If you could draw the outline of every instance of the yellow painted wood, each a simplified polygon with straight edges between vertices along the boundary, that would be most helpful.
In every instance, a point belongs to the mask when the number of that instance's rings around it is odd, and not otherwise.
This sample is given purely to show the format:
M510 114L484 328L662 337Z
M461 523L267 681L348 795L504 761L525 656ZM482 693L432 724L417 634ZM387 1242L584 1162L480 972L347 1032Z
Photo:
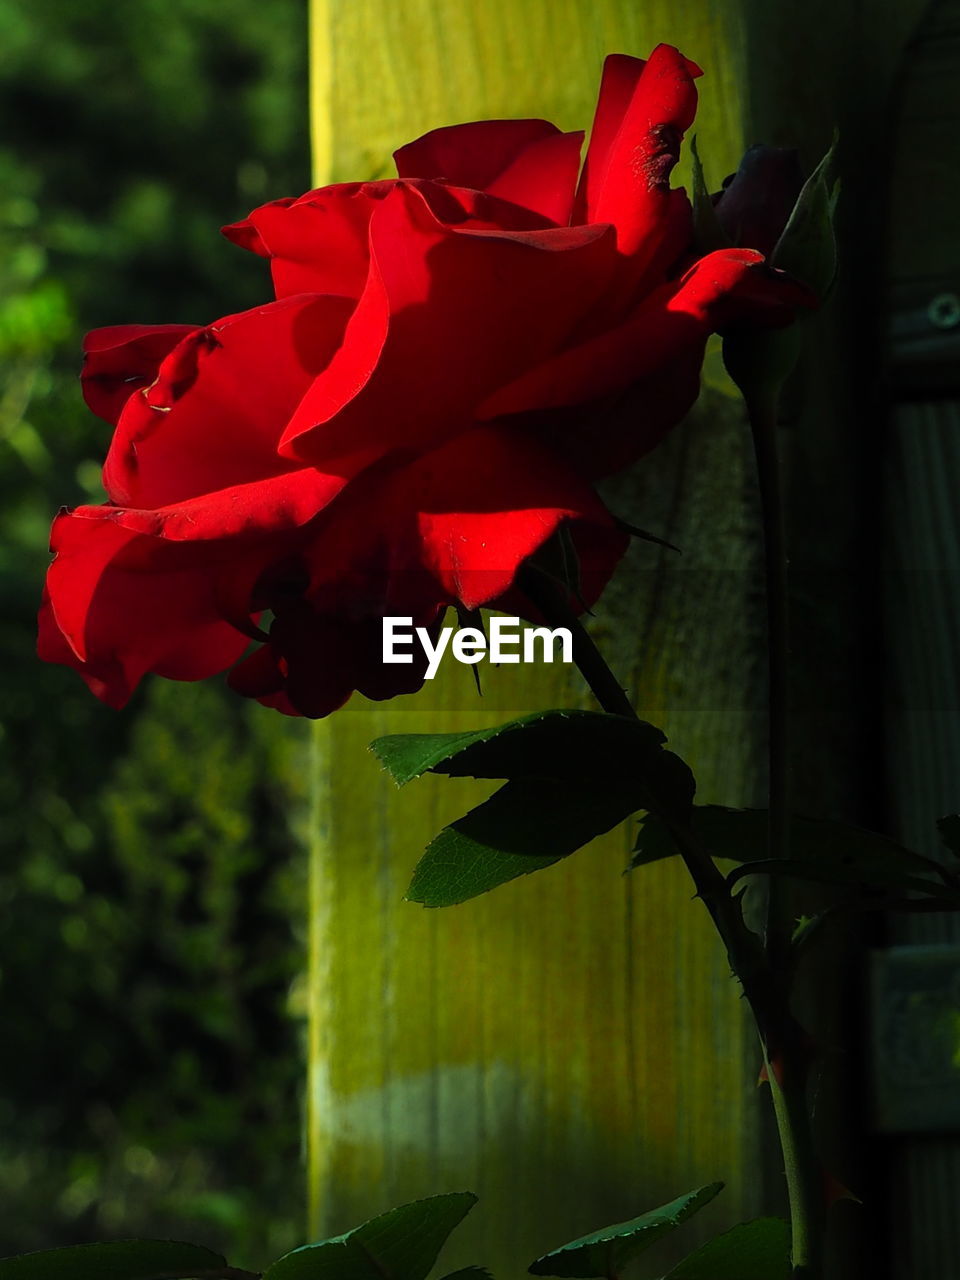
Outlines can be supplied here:
M310 1118L316 1230L334 1233L404 1200L446 1190L473 1188L483 1199L444 1256L450 1267L480 1261L501 1277L520 1273L537 1254L584 1231L631 1216L703 1182L726 1179L726 1195L684 1231L681 1249L761 1209L761 1168L776 1173L776 1157L764 1156L756 1050L722 952L681 868L666 864L623 878L632 824L554 867L457 908L435 913L401 901L416 857L439 827L487 794L481 783L427 778L398 794L364 747L378 733L472 728L546 705L590 705L576 677L557 669L484 671L484 697L478 701L469 670L450 665L427 692L377 707L357 698L316 732L331 809L326 840L316 846L317 939L325 958L313 968L316 1013ZM792 115L799 139L816 147L829 127L843 60L830 45L844 0L801 7L699 0L313 0L311 34L316 182L389 176L391 150L428 129L462 120L533 114L572 128L588 126L603 56L613 50L645 55L660 39L676 43L705 68L696 133L713 184L733 168L746 140L743 120L776 98L776 80L797 48L806 54L801 101L825 89L809 117ZM655 457L609 486L614 508L682 545L682 561L638 545L612 587L594 627L645 717L662 725L699 774L702 799L738 804L762 801L763 679L752 464L737 404L713 390ZM786 134L791 104L778 101L775 130ZM761 27L775 50L756 44Z
M710 76L702 84L711 101L697 128L704 152L726 173L738 157L740 140L738 85L742 80L738 6L717 0L658 1L642 5L616 0L415 0L312 0L311 43L312 106L315 180L319 183L393 174L389 158L398 145L434 127L472 119L523 116L547 117L567 130L588 127L604 54L617 50L646 55L660 40L682 44Z
M681 869L667 864L624 878L632 827L614 834L563 864L445 913L401 902L416 857L433 834L490 790L471 782L427 779L398 794L364 748L376 734L490 724L541 706L590 704L577 678L560 670L484 671L484 699L478 700L468 670L446 669L430 691L378 707L355 701L317 731L332 814L320 862L324 961L315 965L314 1062L310 1111L316 1229L336 1232L399 1201L466 1186L482 1200L449 1252L450 1265L481 1260L501 1275L521 1270L535 1255L573 1235L640 1212L689 1188L722 1177L728 1181L727 1201L692 1225L686 1243L758 1209L757 1055L722 953ZM684 8L580 3L315 3L312 32L316 182L388 174L390 151L432 126L488 116L539 114L570 128L589 126L603 55L610 50L646 53L661 38L674 39L705 67L700 145L716 180L733 166L741 145L735 64L723 57L724 46L736 47L733 10L696 3ZM620 482L620 509L687 543L682 582L667 573L651 548L638 547L604 620L623 677L637 684L644 714L659 723L671 719L714 798L743 801L756 752L755 711L744 696L745 663L723 674L707 650L702 613L683 604L689 587L705 611L715 605L743 623L751 584L743 570L752 553L743 540L744 441L738 416L718 403L727 425L701 423L669 450L647 481ZM702 557L690 554L698 523L721 520ZM677 623L686 630L687 655L667 636ZM719 455L733 444L733 464Z
M332 844L326 852L326 950L324 1003L325 1057L314 1075L314 1138L323 1166L321 1230L335 1230L401 1200L465 1186L478 1190L483 1202L452 1261L481 1256L501 1273L575 1232L634 1213L683 1189L724 1173L738 1202L752 1208L754 1195L742 1171L743 1142L755 1140L741 1010L720 954L677 868L657 867L641 878L623 879L628 832L621 832L562 865L452 910L435 913L400 901L418 852L437 829L491 790L475 783L430 778L398 794L363 748L380 732L435 731L495 722L538 705L574 705L581 696L568 682L540 677L529 691L500 671L486 673L485 705L478 707L469 673L456 667L433 694L380 708L357 707L317 731L334 742Z

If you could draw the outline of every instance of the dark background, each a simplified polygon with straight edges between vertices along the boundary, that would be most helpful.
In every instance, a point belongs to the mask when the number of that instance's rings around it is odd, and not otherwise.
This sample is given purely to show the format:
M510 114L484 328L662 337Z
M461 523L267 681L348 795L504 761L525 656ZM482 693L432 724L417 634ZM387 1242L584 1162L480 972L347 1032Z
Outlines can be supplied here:
M266 265L228 244L217 230L263 200L308 188L306 4L298 0L136 0L0 0L0 684L0 1254L118 1235L176 1236L225 1246L244 1265L260 1265L303 1239L300 1150L299 861L293 854L303 727L226 698L217 682L186 686L149 682L123 714L100 706L73 672L38 663L32 647L51 518L60 505L102 500L98 474L111 429L84 409L77 380L82 332L100 325L128 322L205 322L268 297Z

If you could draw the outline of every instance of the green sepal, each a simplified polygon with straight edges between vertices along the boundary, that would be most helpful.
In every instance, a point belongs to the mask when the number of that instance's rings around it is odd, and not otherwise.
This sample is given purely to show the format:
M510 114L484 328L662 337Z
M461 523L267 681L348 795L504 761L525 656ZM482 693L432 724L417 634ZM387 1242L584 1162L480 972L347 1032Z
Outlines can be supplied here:
M740 330L725 334L722 340L722 357L725 370L751 408L774 402L780 388L796 365L802 349L803 333L799 323L795 321L785 327L765 330L758 329Z
M585 614L590 612L583 598L580 556L572 535L571 526L566 522L562 522L558 530L556 538L560 555L562 577L561 582Z
M829 294L836 278L838 259L834 220L840 185L833 177L838 140L835 133L831 147L804 184L783 230L768 259L770 267L783 271L811 290L822 303ZM724 367L743 395L752 413L775 404L780 388L797 363L802 345L803 325L798 321L779 329L734 331L725 335L722 346Z
M715 207L706 184L703 169L699 155L696 136L691 139L691 176L693 224L694 230L694 245L699 255L705 255L711 252L732 247L733 242L725 231L717 215Z
M614 1225L580 1238L558 1248L537 1259L528 1269L531 1274L585 1280L595 1277L609 1277L619 1273L624 1265L659 1239L672 1231L712 1200L722 1190L724 1183L718 1182L691 1191L664 1205L627 1222Z
M191 1278L205 1273L222 1271L227 1265L224 1257L201 1246L174 1241L131 1240L117 1242L93 1243L22 1254L0 1259L0 1280L154 1280L178 1277Z
M569 522L563 520L554 535L550 538L530 557L527 567L528 571L541 574L562 590L564 597L576 601L581 610L586 613L590 612L583 600L580 558Z
M804 184L785 227L770 256L770 266L784 271L813 290L822 301L829 294L836 277L838 257L834 223L834 216L840 188L833 176L839 137L835 133L831 146Z
M481 632L489 644L489 640L484 622L482 613L480 609L469 610L458 602L456 609L459 628L473 628ZM482 689L479 665L475 663L470 665L478 696L482 696Z
M684 1259L665 1275L661 1280L788 1280L791 1275L790 1244L790 1229L787 1222L778 1218L761 1218L739 1225L708 1242Z
M615 515L614 522L618 528L632 537L654 544L673 551L678 554L682 554L681 548L663 538L651 533L628 522Z
M478 1200L472 1193L460 1192L431 1197L395 1208L342 1235L296 1249L277 1260L264 1273L263 1280L425 1280L448 1237Z
M794 948L799 950L806 946L822 925L824 917L820 915L809 916L804 914L796 919L791 935L791 943Z

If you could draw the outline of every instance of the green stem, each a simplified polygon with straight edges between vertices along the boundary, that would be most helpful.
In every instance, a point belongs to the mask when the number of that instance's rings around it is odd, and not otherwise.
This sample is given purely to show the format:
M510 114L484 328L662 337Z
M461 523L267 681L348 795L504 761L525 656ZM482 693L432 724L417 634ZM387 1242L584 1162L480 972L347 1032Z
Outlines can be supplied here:
M771 858L787 858L789 851L789 719L788 696L789 654L788 563L784 507L777 440L777 391L771 390L745 396L752 431L761 500L768 632L769 844ZM769 877L765 941L773 969L787 973L790 963L791 920L780 877Z
M727 949L732 968L745 986L752 986L759 971L760 961L755 936L746 928L738 904L732 897L724 877L692 829L664 816L697 889ZM551 624L566 627L572 634L574 661L602 709L609 713L637 718L637 712L591 636L570 606L562 588L535 567L527 565L521 572L519 582L522 590Z
M746 925L738 901L693 826L660 813L672 833L684 863L726 949L731 968L742 987L758 1031L769 1078L788 1191L791 1224L792 1280L821 1280L825 1216L825 1193L807 1105L807 1083L810 1052L806 1035L789 1010L790 976L788 967L776 964L769 948ZM591 637L573 611L563 589L539 571L529 566L520 577L521 588L551 625L567 627L572 633L574 659L602 709L609 713L636 717L637 713ZM785 834L785 754L777 756L778 798L781 802L778 836ZM777 740L782 753L786 746L786 706L779 683ZM785 603L776 615L777 634L784 638L784 664L778 667L779 678L785 676ZM785 586L785 557L781 556L782 569L774 579ZM783 548L782 538L774 537L768 546ZM779 485L772 496L775 506L779 501Z
M595 643L569 605L566 591L548 575L528 562L518 574L518 585L525 595L539 610L547 621L571 630L574 664L578 667L600 706L609 713L636 718L636 712L625 691L609 667Z
M778 1057L765 1051L765 1059L782 1153L789 1200L791 1229L792 1280L820 1280L822 1273L826 1207L826 1191L821 1163L815 1148L808 1108L807 1087L809 1050L802 1038L788 1049L786 1040L795 1038L790 1030Z
M790 828L789 615L788 564L785 509L778 444L778 393L773 384L743 393L752 430L761 502L768 632L769 679L768 696L769 768L769 857L781 860L789 856ZM821 1166L814 1143L807 1098L809 1048L804 1034L790 1016L763 1038L765 1058L785 1169L791 1215L793 1280L818 1280L822 1273L826 1191ZM782 1010L787 1010L794 959L791 946L793 921L786 887L779 876L768 877L765 943L770 968L783 993Z

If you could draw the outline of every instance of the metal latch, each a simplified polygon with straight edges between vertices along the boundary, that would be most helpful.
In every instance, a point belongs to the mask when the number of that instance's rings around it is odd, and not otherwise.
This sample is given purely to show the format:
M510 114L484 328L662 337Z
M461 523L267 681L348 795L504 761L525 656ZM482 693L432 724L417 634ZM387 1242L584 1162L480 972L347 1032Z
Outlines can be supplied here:
M876 1131L889 1134L960 1132L960 945L939 944L899 946L869 952L872 1085L872 1117Z
M960 281L955 279L919 280L898 283L890 300L890 315L887 335L890 377L895 390L901 394L941 394L960 388Z

